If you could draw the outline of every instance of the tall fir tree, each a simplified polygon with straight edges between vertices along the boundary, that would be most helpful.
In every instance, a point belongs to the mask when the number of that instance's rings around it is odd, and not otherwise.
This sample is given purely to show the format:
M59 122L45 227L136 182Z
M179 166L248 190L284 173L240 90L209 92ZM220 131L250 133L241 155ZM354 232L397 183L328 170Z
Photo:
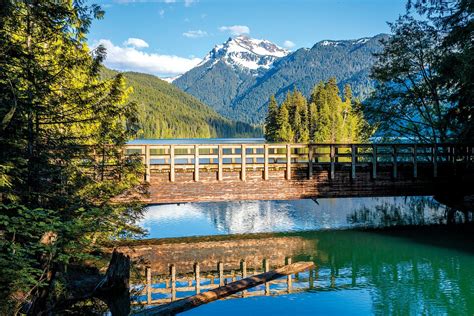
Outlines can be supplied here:
M279 130L278 121L279 109L278 104L273 94L270 98L269 103L267 115L265 122L265 139L268 141L273 141L277 139L278 135L278 128Z

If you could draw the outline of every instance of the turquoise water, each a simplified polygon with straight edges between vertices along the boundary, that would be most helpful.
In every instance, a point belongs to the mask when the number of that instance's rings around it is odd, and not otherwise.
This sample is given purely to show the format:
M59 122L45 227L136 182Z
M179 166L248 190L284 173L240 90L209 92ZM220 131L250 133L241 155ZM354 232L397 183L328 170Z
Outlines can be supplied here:
M314 261L318 272L313 288L300 293L273 296L230 299L211 303L184 313L191 315L372 315L474 315L474 236L472 226L446 226L445 207L429 197L403 198L386 197L382 198L357 198L287 201L257 201L222 203L198 203L150 206L141 225L149 230L149 238L219 235L234 235L253 233L266 233L258 238L295 237L306 245L293 256L293 261Z

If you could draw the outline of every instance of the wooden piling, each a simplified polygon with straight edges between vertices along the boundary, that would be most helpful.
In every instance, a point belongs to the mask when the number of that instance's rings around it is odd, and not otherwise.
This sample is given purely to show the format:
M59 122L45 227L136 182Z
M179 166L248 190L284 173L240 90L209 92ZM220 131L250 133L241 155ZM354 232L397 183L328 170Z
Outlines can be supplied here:
M218 264L219 280L219 286L223 286L224 284L224 271L223 262L219 262Z
M247 277L247 264L245 260L241 260L241 275L242 279L248 278ZM246 292L244 289L242 292L242 297L245 297L246 293Z
M146 284L147 300L147 304L151 304L152 302L152 276L151 269L150 267L146 267Z
M287 292L290 293L291 293L292 289L292 275L290 274L288 275L287 276ZM286 265L291 265L292 263L292 259L293 258L289 257L287 258L286 259Z
M175 301L176 299L176 269L174 264L173 263L170 267L171 283L171 301Z
M269 264L269 260L267 259L263 259L263 264L264 272L269 272L270 270ZM270 285L267 281L265 284L265 295L270 295Z
M200 268L199 263L195 263L194 267L195 281L195 288L196 294L199 294L200 292Z

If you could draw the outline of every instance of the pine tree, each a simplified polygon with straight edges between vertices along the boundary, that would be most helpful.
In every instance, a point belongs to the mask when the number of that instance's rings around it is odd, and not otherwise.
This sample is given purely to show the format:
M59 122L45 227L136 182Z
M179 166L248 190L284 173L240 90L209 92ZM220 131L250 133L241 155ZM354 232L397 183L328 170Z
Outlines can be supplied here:
M278 125L279 127L277 140L283 142L294 142L294 133L290 123L290 118L289 107L288 103L284 102L281 106L279 111L278 120Z
M278 135L278 115L279 110L277 102L274 96L271 96L269 102L268 111L267 116L265 122L265 139L268 141L273 142L277 140Z

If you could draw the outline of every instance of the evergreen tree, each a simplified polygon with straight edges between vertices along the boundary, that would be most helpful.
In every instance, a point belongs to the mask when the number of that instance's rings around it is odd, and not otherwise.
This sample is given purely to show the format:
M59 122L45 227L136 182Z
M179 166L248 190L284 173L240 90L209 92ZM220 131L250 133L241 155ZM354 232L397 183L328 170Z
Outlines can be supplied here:
M294 142L294 132L290 123L290 116L289 107L288 103L284 102L280 108L278 118L278 134L277 141L286 142Z
M2 278L0 285L0 314L16 314L24 302L32 303L28 314L54 313L54 309L47 311L55 302L67 297L65 279L57 274L72 262L80 265L104 241L142 232L134 223L143 210L139 204L114 203L112 199L140 183L140 162L132 157L126 160L121 156L122 146L137 130L136 105L126 100L131 90L127 89L122 74L104 81L100 77L100 64L105 56L105 50L100 46L91 54L84 37L93 18L99 18L104 14L98 5L85 6L82 1L2 1L0 12L0 114L2 119L0 129L0 240L0 267Z
M276 140L278 136L278 118L279 110L277 102L274 96L271 96L269 102L268 111L267 116L265 122L265 139L268 141L276 141Z

